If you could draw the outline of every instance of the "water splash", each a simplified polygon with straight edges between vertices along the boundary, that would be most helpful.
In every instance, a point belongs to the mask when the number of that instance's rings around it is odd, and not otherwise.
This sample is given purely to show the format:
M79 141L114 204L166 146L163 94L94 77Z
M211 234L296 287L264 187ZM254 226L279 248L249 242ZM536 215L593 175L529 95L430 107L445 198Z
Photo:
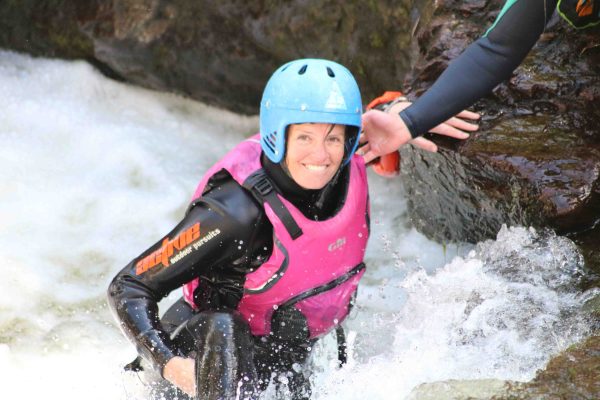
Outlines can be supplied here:
M532 379L537 369L542 368L551 357L589 333L588 322L580 309L589 296L578 292L577 283L582 276L583 259L572 242L551 232L538 232L533 229L502 227L496 240L480 243L463 258L459 257L430 275L424 270L410 273L401 283L406 301L396 312L369 314L370 305L363 302L362 311L368 315L359 323L350 320L348 327L356 332L359 338L363 335L371 338L356 346L372 343L368 349L362 348L359 360L354 359L346 370L332 372L322 367L315 381L324 388L316 398L380 399L403 398L420 383L459 379L492 379L525 381Z

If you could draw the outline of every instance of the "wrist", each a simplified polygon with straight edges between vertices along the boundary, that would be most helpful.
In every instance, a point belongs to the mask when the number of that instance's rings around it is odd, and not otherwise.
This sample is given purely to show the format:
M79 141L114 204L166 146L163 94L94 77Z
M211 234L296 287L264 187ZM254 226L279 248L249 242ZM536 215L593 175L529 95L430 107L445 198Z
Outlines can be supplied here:
M406 111L408 109L402 109L398 114L400 118L406 127L406 129L410 135L412 140L420 136L416 130L415 130L411 120Z
M386 103L385 103L381 105L381 109L383 112L390 113L394 112L398 107L395 107L398 105L402 103L406 103L411 104L405 96L400 96L390 102ZM407 107L407 106L403 104L404 105L400 106L400 111Z

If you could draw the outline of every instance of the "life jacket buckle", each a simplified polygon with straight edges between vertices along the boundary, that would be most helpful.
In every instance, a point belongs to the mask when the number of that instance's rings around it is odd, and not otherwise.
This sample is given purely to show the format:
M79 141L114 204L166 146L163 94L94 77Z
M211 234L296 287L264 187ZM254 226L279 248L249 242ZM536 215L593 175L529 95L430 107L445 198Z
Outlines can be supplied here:
M260 195L265 196L270 193L273 189L273 187L269 181L263 177L260 177L263 179L258 179L254 186L255 189Z

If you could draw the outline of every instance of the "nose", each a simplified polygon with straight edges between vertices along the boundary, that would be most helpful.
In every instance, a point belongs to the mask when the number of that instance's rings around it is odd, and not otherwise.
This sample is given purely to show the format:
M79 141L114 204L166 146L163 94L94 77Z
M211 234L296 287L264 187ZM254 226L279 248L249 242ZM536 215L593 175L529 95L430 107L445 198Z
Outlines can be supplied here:
M319 141L319 142L315 144L314 148L312 150L312 157L315 162L324 162L328 160L329 158L329 152L325 141Z

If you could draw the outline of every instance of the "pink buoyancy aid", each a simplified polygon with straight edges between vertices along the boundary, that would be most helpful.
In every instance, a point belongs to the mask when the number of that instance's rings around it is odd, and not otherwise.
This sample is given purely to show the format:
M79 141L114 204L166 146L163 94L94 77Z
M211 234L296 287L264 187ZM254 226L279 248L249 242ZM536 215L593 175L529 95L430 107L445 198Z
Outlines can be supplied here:
M267 335L271 333L271 323L274 311L283 306L293 306L303 314L307 321L310 338L318 337L328 332L344 320L349 311L350 302L364 272L363 259L369 235L368 206L368 191L365 165L361 157L354 155L350 163L350 179L343 207L331 218L321 221L314 221L307 218L293 205L280 195L276 195L301 230L301 234L294 239L268 202L264 203L265 212L274 229L274 243L271 255L258 269L246 275L243 295L237 309L247 321L253 335ZM261 149L257 135L238 145L204 175L194 195L194 199L200 197L211 176L224 169L242 186L248 177L262 168L260 162ZM198 278L184 285L184 299L195 308L193 292L198 286Z

